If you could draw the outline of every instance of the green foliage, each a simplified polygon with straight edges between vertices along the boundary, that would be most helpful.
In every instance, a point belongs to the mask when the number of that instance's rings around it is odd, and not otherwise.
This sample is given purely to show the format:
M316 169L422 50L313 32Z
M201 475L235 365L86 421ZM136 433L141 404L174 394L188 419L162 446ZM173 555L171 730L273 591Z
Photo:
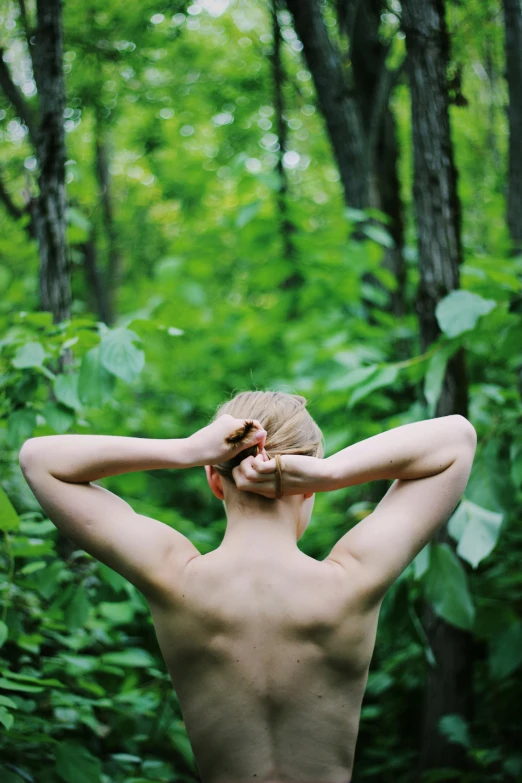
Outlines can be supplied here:
M475 610L464 569L448 545L444 544L433 544L430 548L430 561L425 583L427 597L431 602L437 614L449 623L465 630L470 630L473 626Z
M146 601L123 577L79 551L72 552L38 507L18 468L18 452L26 438L60 432L89 432L150 437L183 437L206 423L218 404L240 388L273 388L303 393L324 432L327 454L392 427L435 415L448 361L462 347L466 352L470 418L479 434L477 454L465 497L448 524L458 549L438 544L424 548L386 597L363 709L356 778L373 783L407 783L418 760L418 740L410 727L420 725L425 674L436 663L420 623L424 595L443 619L473 633L479 655L475 680L476 716L471 726L455 715L444 717L439 730L468 749L476 780L515 780L522 770L516 726L519 717L522 601L521 549L522 457L520 375L522 259L510 255L505 221L506 131L502 19L490 3L453 4L448 15L454 64L461 63L467 108L452 106L452 126L463 211L461 289L442 299L436 313L442 335L421 354L415 300L419 280L413 223L410 108L405 79L399 78L391 102L399 130L401 188L405 206L407 274L404 317L385 310L397 285L385 253L394 246L386 215L345 208L339 180L312 85L288 17L280 12L284 34L286 149L299 157L295 166L283 163L292 254L285 252L279 197L283 191L277 164L277 120L273 104L271 19L259 3L190 6L91 0L64 5L65 40L68 220L73 296L72 319L59 325L38 309L38 257L25 223L2 212L0 239L0 775L3 783L26 780L119 783L198 780L178 703L161 660ZM141 513L157 517L186 534L203 553L218 546L225 528L222 506L209 493L202 470L130 474L108 478L105 484ZM386 488L365 485L317 496L312 523L299 546L312 557L323 558L336 539L371 511ZM0 98L1 177L19 207L37 186L31 147L8 102ZM5 33L6 55L14 53L18 83L31 96L30 62L15 3ZM103 142L108 153L114 241L121 265L111 284L111 239L96 170L96 145ZM85 247L92 239L102 286L115 292L116 322L102 324L94 289L88 280ZM391 7L382 20L394 59L404 46ZM437 770L430 779L467 781L460 772ZM302 284L287 284L298 271ZM354 241L356 227L366 238Z

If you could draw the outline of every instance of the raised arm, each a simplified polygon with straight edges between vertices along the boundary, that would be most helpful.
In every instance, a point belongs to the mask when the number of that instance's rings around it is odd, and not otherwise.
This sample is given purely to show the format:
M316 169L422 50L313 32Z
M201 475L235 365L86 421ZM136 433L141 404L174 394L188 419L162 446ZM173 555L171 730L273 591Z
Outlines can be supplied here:
M350 446L323 460L299 455L282 456L284 494L303 494L320 491L329 491L380 479L393 480L393 484L372 513L343 536L334 546L327 558L347 568L356 561L362 565L369 591L376 598L382 597L389 587L429 540L448 519L460 501L470 474L476 446L476 433L469 421L459 414L409 424L387 431ZM262 456L246 458L233 472L238 488L275 498L275 460L263 461Z
M263 443L266 434L257 421L245 426L245 421L226 416L184 439L154 439L98 435L61 435L32 438L23 445L19 457L21 469L31 489L45 512L58 529L73 540L77 545L133 582L147 597L159 596L169 580L173 580L191 558L200 553L185 536L162 522L135 513L129 504L111 492L90 482L111 475L144 470L168 468L184 468L216 463L257 443Z
M344 487L377 479L395 479L388 491L372 513L344 535L334 546L327 558L345 566L354 559L364 566L369 589L373 597L379 600L410 562L448 519L458 504L466 487L471 470L476 446L476 431L467 419L457 414L406 425L385 432L342 450L325 461L324 470L329 477L332 488Z

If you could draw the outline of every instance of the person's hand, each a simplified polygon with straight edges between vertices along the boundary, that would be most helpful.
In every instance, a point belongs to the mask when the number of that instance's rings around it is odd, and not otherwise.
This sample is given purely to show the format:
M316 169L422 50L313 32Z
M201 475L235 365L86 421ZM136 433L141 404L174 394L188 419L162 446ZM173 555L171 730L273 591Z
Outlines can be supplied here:
M237 419L228 414L224 414L210 424L195 433L187 439L187 447L191 456L191 465L215 465L230 460L242 451L257 445L260 451L263 450L267 434L258 420L250 419Z
M327 481L324 475L324 460L313 457L298 455L281 455L282 482L283 496L311 493L318 491L324 491L327 487ZM237 488L270 498L275 498L278 488L275 458L269 459L264 450L255 457L251 456L244 459L238 466L233 469L232 474Z

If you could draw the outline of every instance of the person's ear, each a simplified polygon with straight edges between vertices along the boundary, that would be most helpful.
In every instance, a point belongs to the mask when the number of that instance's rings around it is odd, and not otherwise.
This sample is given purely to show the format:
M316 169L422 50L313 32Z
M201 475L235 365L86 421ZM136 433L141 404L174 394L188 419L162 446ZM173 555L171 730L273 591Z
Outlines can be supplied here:
M205 469L207 480L212 491L215 496L220 500L224 500L224 495L222 482L222 478L217 472L212 465L204 465Z
M306 500L312 497L315 493L311 492L312 493L306 493L303 495L305 499Z

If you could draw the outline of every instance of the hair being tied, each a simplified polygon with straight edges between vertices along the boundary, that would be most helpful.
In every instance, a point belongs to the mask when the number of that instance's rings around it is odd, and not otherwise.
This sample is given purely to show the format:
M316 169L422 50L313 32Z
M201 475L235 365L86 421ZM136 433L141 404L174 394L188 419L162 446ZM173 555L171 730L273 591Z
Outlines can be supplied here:
M219 406L213 418L226 414L242 419L257 419L267 432L265 450L270 460L277 455L295 454L322 458L324 454L322 432L306 409L306 400L303 396L281 392L263 391L249 391L239 393L232 399ZM255 446L243 451L233 459L214 466L216 471L223 477L233 482L232 470L246 457L257 454L258 448Z

